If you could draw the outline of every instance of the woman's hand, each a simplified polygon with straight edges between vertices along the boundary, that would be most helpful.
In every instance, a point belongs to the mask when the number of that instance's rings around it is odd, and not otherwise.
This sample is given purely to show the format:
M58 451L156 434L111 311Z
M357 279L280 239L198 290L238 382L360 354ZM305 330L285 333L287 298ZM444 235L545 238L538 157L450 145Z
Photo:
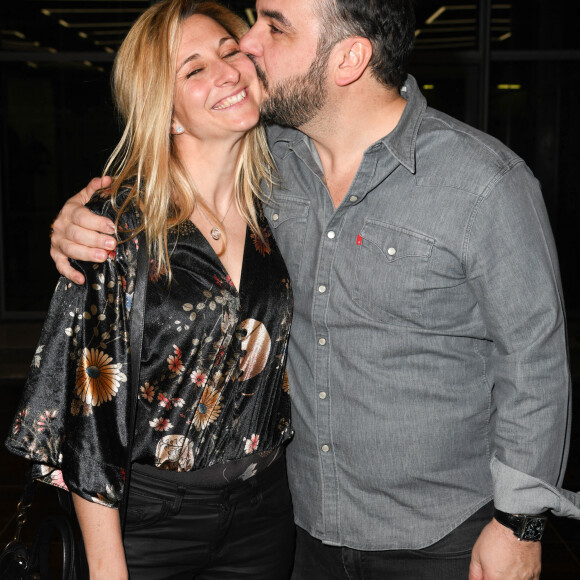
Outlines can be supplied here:
M118 510L103 506L84 499L73 493L73 500L77 516L81 529L89 566L90 580L128 580L128 574L122 541L119 514Z
M84 284L84 275L71 266L68 258L91 262L104 262L109 252L116 247L116 241L113 236L115 229L113 222L107 218L96 215L83 206L99 188L109 187L111 180L108 176L102 179L96 177L82 190L66 202L52 225L50 254L61 274L77 284Z

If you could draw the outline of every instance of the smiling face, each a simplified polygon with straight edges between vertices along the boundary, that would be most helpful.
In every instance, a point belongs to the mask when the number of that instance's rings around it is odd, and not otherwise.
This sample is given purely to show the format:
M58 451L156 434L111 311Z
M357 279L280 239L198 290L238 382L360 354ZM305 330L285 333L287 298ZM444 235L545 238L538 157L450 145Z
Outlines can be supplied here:
M239 139L259 122L259 105L261 98L261 89L254 66L250 59L240 51L237 41L221 26L208 16L197 14L184 21L182 27L182 36L178 52L172 132L179 126L185 131L175 138L179 148L181 141L194 139L201 142L232 138Z
M240 49L250 55L255 64L265 89L267 96L262 105L262 112L265 120L285 125L300 127L311 121L326 102L326 84L328 57L328 51L319 51L320 18L314 9L312 0L256 0L257 21L240 41Z

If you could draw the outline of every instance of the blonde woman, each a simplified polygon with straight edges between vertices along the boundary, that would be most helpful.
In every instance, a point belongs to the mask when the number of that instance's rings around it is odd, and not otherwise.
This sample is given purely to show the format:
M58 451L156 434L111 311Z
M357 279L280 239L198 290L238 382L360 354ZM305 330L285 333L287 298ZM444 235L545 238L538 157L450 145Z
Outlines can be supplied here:
M104 172L115 177L107 195L93 197L88 207L116 222L118 246L104 264L77 263L87 281L81 288L62 279L56 289L22 400L7 443L9 450L35 461L36 477L71 490L82 530L92 579L219 578L283 579L290 574L295 530L282 450L291 436L289 401L285 365L292 299L288 273L262 213L260 183L273 183L274 172L259 119L260 87L252 62L238 49L238 40L246 28L242 20L216 3L187 0L166 0L151 7L136 22L119 51L113 71L114 98L125 123L125 131ZM138 253L147 250L149 263L135 433L128 428L130 371L129 327L133 305ZM131 468L125 536L121 535L119 509L127 469ZM135 439L130 466L125 459L128 441Z

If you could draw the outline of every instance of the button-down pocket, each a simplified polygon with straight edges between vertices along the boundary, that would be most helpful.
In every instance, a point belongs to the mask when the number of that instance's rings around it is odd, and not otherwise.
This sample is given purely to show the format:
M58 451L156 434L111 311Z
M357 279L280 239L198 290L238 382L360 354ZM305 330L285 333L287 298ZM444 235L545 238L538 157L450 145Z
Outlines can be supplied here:
M301 198L277 194L272 204L264 207L265 214L278 244L292 280L298 279L304 248L310 202Z
M403 228L373 220L367 220L361 230L359 238L352 296L355 302L377 318L387 320L393 316L409 320L420 318L422 314L423 295L428 267L435 240L419 233Z

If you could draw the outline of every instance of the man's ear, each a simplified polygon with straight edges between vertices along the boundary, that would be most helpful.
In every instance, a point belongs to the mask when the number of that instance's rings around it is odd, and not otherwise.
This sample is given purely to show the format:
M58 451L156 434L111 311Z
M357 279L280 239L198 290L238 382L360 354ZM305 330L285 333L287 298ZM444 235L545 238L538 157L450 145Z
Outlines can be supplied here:
M334 70L335 82L338 86L346 86L358 80L364 73L372 56L372 46L369 40L363 37L350 37L340 42L335 48L335 53L337 65Z

